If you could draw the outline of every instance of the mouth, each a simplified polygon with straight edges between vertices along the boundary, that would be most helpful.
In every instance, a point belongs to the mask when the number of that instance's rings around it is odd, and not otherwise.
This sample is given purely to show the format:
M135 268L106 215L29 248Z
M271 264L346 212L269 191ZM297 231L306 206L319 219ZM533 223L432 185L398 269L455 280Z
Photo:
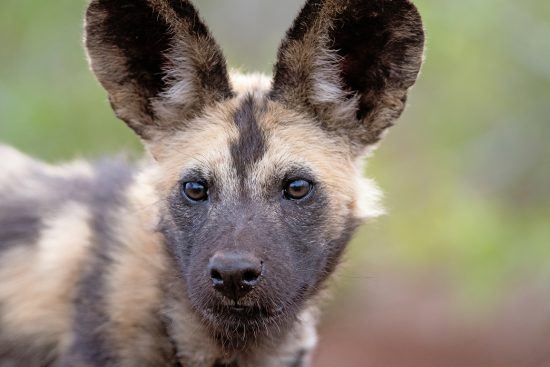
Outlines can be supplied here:
M252 305L240 303L237 301L232 301L231 305L227 303L220 304L215 310L222 313L227 312L238 314L243 314L264 316L268 316L277 314L283 312L284 307L280 306L275 308L257 305Z
M238 325L242 327L246 327L246 325L255 325L269 323L276 319L280 318L284 313L284 307L278 307L274 309L270 309L258 306L249 306L235 303L231 305L219 305L213 308L209 308L202 312L208 321L214 325L218 325L222 324L227 325Z
M249 307L236 305L234 306L230 306L230 310L236 313L243 313L248 311Z
M216 309L215 313L222 317L226 316L238 318L243 319L266 319L276 315L277 314L282 312L282 308L274 310L271 310L257 306L250 306L238 304L236 304L229 306L222 306Z

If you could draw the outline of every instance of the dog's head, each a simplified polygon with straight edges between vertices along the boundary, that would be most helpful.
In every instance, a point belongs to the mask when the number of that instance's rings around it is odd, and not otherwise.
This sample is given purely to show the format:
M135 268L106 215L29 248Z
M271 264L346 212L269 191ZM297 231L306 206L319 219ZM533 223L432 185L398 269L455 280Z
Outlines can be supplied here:
M288 32L280 48L272 82L261 76L229 76L222 53L191 4L184 0L93 0L88 10L86 20L86 42L92 68L107 91L114 110L142 139L155 161L155 186L160 199L160 227L194 309L217 335L257 335L293 319L333 271L351 234L361 219L378 214L377 191L371 182L361 178L360 159L381 137L403 110L408 89L414 84L422 62L424 37L420 16L409 0L309 0Z

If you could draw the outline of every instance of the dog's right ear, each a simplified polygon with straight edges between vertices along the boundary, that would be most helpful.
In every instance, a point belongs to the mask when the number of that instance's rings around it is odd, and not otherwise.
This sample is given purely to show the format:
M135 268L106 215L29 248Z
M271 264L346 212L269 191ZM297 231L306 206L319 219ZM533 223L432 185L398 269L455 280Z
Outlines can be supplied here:
M165 132L183 127L188 119L197 114L206 106L231 97L233 93L231 89L224 57L206 27L201 21L195 8L186 0L92 0L86 14L86 45L92 69L107 92L115 113L144 139L151 140Z

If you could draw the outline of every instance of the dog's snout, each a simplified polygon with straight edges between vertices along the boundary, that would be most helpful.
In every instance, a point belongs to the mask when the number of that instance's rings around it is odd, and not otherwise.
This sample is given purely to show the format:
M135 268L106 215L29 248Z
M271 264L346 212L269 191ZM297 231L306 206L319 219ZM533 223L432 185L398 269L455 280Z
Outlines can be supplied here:
M240 299L254 288L260 281L262 274L263 263L257 257L250 253L232 252L218 252L210 259L208 269L213 286L215 289L227 297L236 301Z

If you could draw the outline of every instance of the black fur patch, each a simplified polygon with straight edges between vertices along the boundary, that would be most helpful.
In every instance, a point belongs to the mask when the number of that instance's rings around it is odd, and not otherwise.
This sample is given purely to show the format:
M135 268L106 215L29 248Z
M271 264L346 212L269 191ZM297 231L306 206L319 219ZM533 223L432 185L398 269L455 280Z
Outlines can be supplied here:
M15 246L22 245L32 245L36 243L39 237L42 226L42 218L36 204L27 200L2 197L0 207L0 252L8 250Z
M78 285L77 295L75 299L74 338L67 355L63 356L62 366L87 365L94 366L112 366L116 365L109 343L108 332L104 327L109 322L103 301L105 294L104 281L112 261L110 253L118 244L113 234L118 213L115 211L125 203L124 194L133 177L133 170L126 165L119 162L109 162L105 161L96 166L96 179L88 183L81 182L75 186L80 187L75 193L77 197L85 202L92 212L92 222L90 223L93 235L92 242L94 246L89 260L82 272L82 276Z
M266 149L266 139L262 130L257 120L258 115L261 115L261 111L262 107L257 105L253 97L249 96L244 101L235 114L234 120L239 132L238 140L230 144L230 149L232 160L237 172L243 180L245 179L250 167L264 156Z
M343 59L341 65L341 76L348 91L358 93L362 96L358 112L358 119L363 119L376 105L379 94L387 87L408 88L416 78L416 73L411 76L406 74L406 70L400 70L409 60L408 50L416 48L421 50L424 37L421 26L407 28L408 36L396 35L400 31L403 24L415 9L413 5L406 1L374 1L352 0L347 10L334 20L329 48L337 51Z
M120 0L116 1L106 0L101 0L92 3L88 10L88 14L100 13L105 15L105 20L98 23L92 31L96 33L95 37L101 38L106 45L118 47L125 54L127 74L113 75L112 78L120 78L120 83L127 83L131 80L135 80L142 87L146 97L156 96L165 86L162 67L166 62L164 54L170 47L171 39L169 27L165 20L151 9L146 0Z

